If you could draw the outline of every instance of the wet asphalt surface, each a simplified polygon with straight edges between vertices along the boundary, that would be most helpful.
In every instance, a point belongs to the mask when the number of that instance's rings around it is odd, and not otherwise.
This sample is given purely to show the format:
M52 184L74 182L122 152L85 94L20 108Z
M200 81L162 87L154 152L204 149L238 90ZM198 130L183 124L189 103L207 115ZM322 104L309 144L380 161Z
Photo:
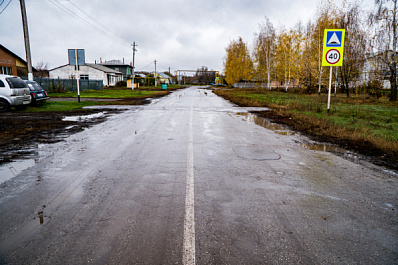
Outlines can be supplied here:
M397 174L379 168L351 161L327 152L308 150L300 144L303 136L279 133L260 126L248 118L247 110L233 106L208 90L190 88L176 92L149 105L132 108L82 132L73 135L58 143L41 146L32 166L0 185L0 263L5 264L216 264L398 264Z

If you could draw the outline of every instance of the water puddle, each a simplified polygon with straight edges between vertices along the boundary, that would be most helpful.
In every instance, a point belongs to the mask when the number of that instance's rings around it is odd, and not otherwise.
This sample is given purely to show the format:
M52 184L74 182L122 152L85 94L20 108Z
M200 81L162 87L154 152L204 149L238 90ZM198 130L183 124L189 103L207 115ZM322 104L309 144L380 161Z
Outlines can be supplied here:
M96 105L92 106L86 106L82 108L85 109L97 109L101 110L112 109L123 110L136 109L141 108L140 106L128 105Z
M31 158L33 159L20 160L0 165L0 184L16 176L21 172L26 169L35 165L35 159Z
M329 152L340 155L345 159L355 163L359 164L361 159L364 159L360 155L342 148L335 145L328 144L322 143L298 143L300 147L310 150L317 151L325 152ZM272 131L280 135L295 135L295 133L282 125L271 122L268 120L251 113L245 112L236 112L235 115L243 117L243 120L249 122L254 122L255 124Z
M65 117L61 120L66 121L72 121L77 122L86 121L90 119L93 119L102 117L107 113L103 112L101 112L97 113L88 115L84 115L74 116Z
M328 152L346 153L348 151L340 147L326 144L318 143L310 144L300 143L299 146L309 150L319 151Z
M253 122L257 125L258 125L269 130L271 130L278 134L283 135L293 135L296 133L279 124L273 123L268 120L251 113L245 112L238 112L234 115L241 116L242 116L244 121Z
M0 156L0 184L18 175L23 171L35 165L41 158L49 153L42 148L46 145L44 144L34 144L27 147L14 146L16 148L9 150L0 150L3 152Z

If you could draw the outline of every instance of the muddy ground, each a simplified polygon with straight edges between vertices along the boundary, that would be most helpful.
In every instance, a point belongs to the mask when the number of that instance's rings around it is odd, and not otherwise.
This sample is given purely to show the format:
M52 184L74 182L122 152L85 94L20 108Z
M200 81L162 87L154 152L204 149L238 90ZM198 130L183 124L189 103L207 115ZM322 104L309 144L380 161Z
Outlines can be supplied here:
M71 134L82 131L84 129L104 121L111 115L124 111L120 109L104 108L106 109L88 109L82 110L61 112L57 111L35 112L23 111L19 111L12 109L4 113L0 113L0 164L7 163L22 157L31 155L34 145L48 143L54 143L60 141ZM113 102L116 105L140 105L147 104L151 101L147 99L136 99L132 98L130 99L117 100ZM76 121L68 121L62 120L66 117L71 116L89 115L97 113L104 111L105 115L91 119Z

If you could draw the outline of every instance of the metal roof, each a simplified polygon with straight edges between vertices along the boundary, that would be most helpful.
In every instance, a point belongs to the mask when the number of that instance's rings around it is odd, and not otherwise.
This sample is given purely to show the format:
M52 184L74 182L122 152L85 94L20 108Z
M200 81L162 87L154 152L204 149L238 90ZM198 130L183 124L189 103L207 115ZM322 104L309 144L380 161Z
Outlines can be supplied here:
M113 69L107 67L99 64L96 64L86 63L86 65L95 69L99 70L103 72L110 73L119 74L123 74L119 71L117 71Z

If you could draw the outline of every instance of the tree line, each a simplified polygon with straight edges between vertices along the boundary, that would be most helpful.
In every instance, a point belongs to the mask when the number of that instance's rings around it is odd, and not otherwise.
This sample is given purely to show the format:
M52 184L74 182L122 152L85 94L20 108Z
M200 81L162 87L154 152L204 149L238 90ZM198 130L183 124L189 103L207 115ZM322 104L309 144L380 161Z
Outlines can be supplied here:
M252 49L240 38L232 40L226 49L224 64L225 81L230 85L240 81L255 82L270 89L274 87L283 87L287 90L294 88L309 93L321 92L326 86L329 76L329 68L321 66L324 29L346 29L345 38L343 66L336 69L333 81L338 90L348 95L361 89L378 96L387 80L391 83L390 101L397 100L397 15L397 0L376 0L373 10L363 10L358 2L351 3L346 1L340 6L335 5L333 0L320 0L314 21L309 21L305 24L299 20L294 27L287 29L283 26L277 29L267 17L261 23L258 30L255 34Z

